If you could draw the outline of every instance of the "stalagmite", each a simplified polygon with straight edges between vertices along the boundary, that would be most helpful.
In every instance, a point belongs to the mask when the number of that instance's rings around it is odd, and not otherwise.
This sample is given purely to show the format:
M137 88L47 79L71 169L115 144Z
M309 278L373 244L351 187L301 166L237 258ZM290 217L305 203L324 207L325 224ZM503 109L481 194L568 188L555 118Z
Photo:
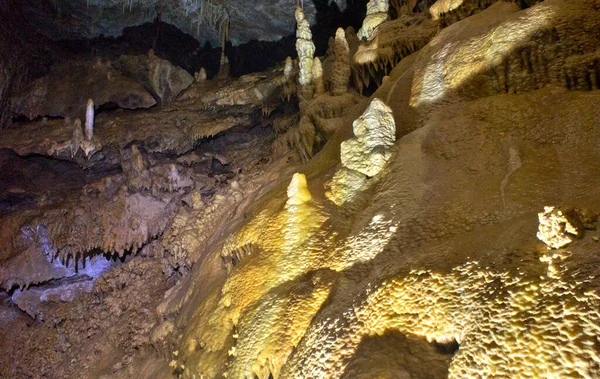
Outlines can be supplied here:
M323 75L323 69L321 61L318 57L315 57L313 63L312 71L314 84L315 92L318 95L322 94L326 92Z
M312 69L315 46L312 40L312 35L309 23L306 19L303 10L300 8L296 8L295 15L297 23L296 42L296 48L298 55L300 72L299 73L299 82L300 86L299 91L299 96L301 100L309 100L312 98L314 90L312 86L313 82L313 76Z
M300 173L295 173L287 189L287 193L288 199L286 203L287 206L295 206L303 204L311 200L312 196L308 188L306 176Z
M80 148L84 138L84 132L82 129L81 121L78 117L74 122L73 129L73 133L71 143L71 157L74 157L77 153L77 152Z
M370 0L367 5L367 9L366 16L363 22L363 24L357 35L359 39L365 39L369 41L373 39L376 35L376 28L388 19L388 15L389 5L388 0Z
M367 176L372 177L380 172L391 156L391 148L394 144L396 131L395 122L391 110L382 100L375 98L364 113L353 124L353 130L355 137L341 143L341 162L344 167L357 171Z
M354 138L342 142L340 156L343 167L336 172L331 181L326 185L327 189L326 196L338 206L350 201L359 193L367 189L372 183L369 178L379 174L392 155L392 147L395 142L395 124L391 109L380 99L375 98L364 113L353 124Z
M225 80L229 79L230 75L230 71L229 60L227 56L223 52L221 56L220 63L220 68L216 78L219 80Z
M332 95L337 96L345 94L348 90L351 71L350 66L350 52L344 29L338 28L336 32L334 52L335 52L335 58L331 75L331 91Z
M85 133L85 139L89 141L91 140L93 136L94 118L94 103L93 99L89 98L87 103L86 112L86 117L84 135Z
M199 71L195 73L194 78L196 82L199 82L207 80L207 75L206 71L203 66Z
M284 69L283 73L287 80L291 79L293 72L294 66L293 59L289 56L288 56L285 61Z
M136 173L137 174L141 174L145 169L145 167L143 157L138 148L137 145L132 145L131 148L131 160L132 166Z

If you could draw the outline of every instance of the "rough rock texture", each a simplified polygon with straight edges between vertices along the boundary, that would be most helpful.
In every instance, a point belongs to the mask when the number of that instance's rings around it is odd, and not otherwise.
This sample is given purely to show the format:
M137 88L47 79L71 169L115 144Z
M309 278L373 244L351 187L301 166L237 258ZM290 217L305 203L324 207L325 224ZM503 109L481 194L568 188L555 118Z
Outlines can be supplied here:
M321 61L319 57L315 57L313 61L312 72L313 81L314 83L315 93L317 96L322 94L326 92L325 83L323 75L323 67Z
M570 243L580 234L578 222L571 215L567 216L562 211L550 206L544 208L544 212L538 213L539 225L537 235L538 238L551 248L558 249L564 247Z
M598 89L596 55L600 45L600 39L592 33L584 32L596 28L600 23L597 5L594 1L583 1L571 4L563 1L550 0L521 11L515 4L499 2L482 12L470 17L468 23L458 23L447 28L434 38L419 56L420 63L413 84L411 104L435 103L438 99L472 98L500 93L519 93L541 88L549 84L580 90Z
M335 46L334 50L335 54L335 58L332 66L331 89L332 95L337 96L345 94L348 90L351 71L350 66L350 51L344 29L338 28L335 38Z
M240 229L228 238L224 248L242 259L219 279L203 279L209 268L200 266L178 296L181 312L175 324L185 328L177 356L172 356L186 379L195 375L244 377L373 377L364 360L377 364L377 375L388 378L410 373L416 377L439 377L447 369L448 377L593 377L599 375L600 352L595 341L600 322L596 309L600 303L595 239L588 235L551 254L537 239L538 213L544 204L567 204L599 210L597 163L600 154L595 137L600 115L589 106L600 100L598 91L578 92L556 87L522 87L521 94L486 93L486 81L472 82L461 98L442 90L436 103L412 103L416 116L407 111L411 100L423 93L419 83L426 83L432 95L437 72L423 74L431 67L439 67L449 81L460 67L449 65L457 51L468 48L470 58L489 47L467 37L469 28L477 26L478 17L486 17L485 11L450 27L462 28L464 40L456 37L448 54L430 54L445 47L438 40L397 68L376 95L389 104L395 118L406 121L395 130L402 135L375 186L363 187L351 204L333 205L327 198L322 184L338 170L339 143L347 139L350 125L346 123L304 168L312 200L291 209L285 205L287 180L262 199ZM384 337L395 332L441 346L459 345L451 361L425 354L405 364L384 360L390 353L368 339ZM550 0L513 15L523 29L543 14L565 30L599 16L591 1L576 5ZM518 87L538 74L531 69L512 83ZM520 34L517 46L538 39L540 34ZM580 33L584 45L595 46L596 35ZM200 297L193 289L203 285L209 289ZM562 55L547 63L561 65ZM403 347L402 341L385 340ZM406 79L416 85L401 86ZM495 22L503 24L497 12ZM575 32L565 38L578 38Z
M355 81L360 89L363 85L368 86L374 81L381 82L381 77L388 74L401 60L423 48L438 32L438 25L423 13L418 13L413 15L401 15L398 19L383 23L378 29L377 35L372 41L364 42L358 46L353 56Z
M76 275L69 275L70 263L58 280L26 287L26 280L12 282L12 294L0 290L0 335L0 373L1 377L284 378L599 378L600 295L600 191L598 130L600 94L596 80L600 3L596 0L548 0L525 9L502 1L441 30L425 47L400 59L369 100L351 89L338 97L324 93L302 101L289 97L294 68L291 59L272 71L225 82L208 80L193 84L181 97L159 109L96 113L93 141L98 150L86 155L55 154L85 140L82 130L55 120L20 124L21 135L2 130L0 158L0 268L21 273L55 255L77 261L92 255L98 259L109 253L115 265L95 279L79 265ZM421 14L389 29L393 35L414 27L416 39L432 34ZM69 288L81 281L95 288L71 300ZM112 243L120 252L88 250L87 243ZM332 60L323 60L323 75L331 77ZM44 268L33 270L34 275L46 275Z
M299 65L299 74L298 81L300 85L299 91L299 98L302 100L311 100L313 93L312 85L313 81L313 59L315 50L315 46L312 40L312 35L309 22L306 19L303 10L300 8L296 8L295 15L297 23L296 40L296 50L298 55Z
M75 129L78 143L86 142L80 121L77 129L65 126L63 120L23 123L16 129L3 131L5 148L0 151L0 281L3 288L0 292L0 331L5 337L17 332L23 339L1 339L0 350L7 352L0 363L0 377L170 377L173 371L166 360L176 346L166 342L171 332L151 333L151 328L161 325L156 307L168 288L185 276L207 249L227 232L226 220L241 216L247 207L282 175L292 174L286 158L276 159L269 155L273 137L271 129L260 122L259 113L250 108L260 106L260 102L228 108L209 102L205 104L195 97L156 109L139 112L115 111L96 115L93 140L103 140L103 146L88 160L79 155L59 160L43 151L44 140L63 135L72 144ZM251 99L255 88L245 79L230 83L228 89L243 99ZM23 140L22 133L46 127L49 133L30 133L31 139ZM280 67L274 77L284 82ZM218 267L225 267L223 260L218 256ZM192 124L185 135L185 122ZM85 163L86 171L74 163ZM219 96L231 96L225 89ZM280 84L267 85L272 90ZM14 290L9 297L4 290Z
M184 102L158 108L146 113L135 113L119 111L96 117L95 141L97 149L90 151L87 158L83 153L72 156L74 150L71 126L65 124L65 120L42 120L23 125L21 129L11 129L3 132L3 137L0 141L0 148L10 149L22 156L35 154L46 155L74 161L83 167L90 167L99 164L112 166L120 161L120 151L134 140L150 152L161 152L170 151L180 154L190 151L201 139L210 137L236 126L252 124L258 115L254 110L247 108L231 110L227 109L220 112L198 111L198 108L204 108L205 104L196 99L190 99ZM207 97L217 97L216 92L208 92ZM28 130L36 132L27 133L27 138L23 138L23 133ZM245 94L244 98L253 98L251 94ZM209 108L212 103L206 103Z
M85 112L88 99L93 98L96 107L109 103L113 103L122 108L130 109L151 107L156 103L152 96L145 90L141 84L120 74L119 72L112 68L110 62L95 61L97 62L71 62L55 65L48 76L39 79L24 89L12 95L10 111L16 115L23 115L31 120L39 116L53 116L85 118Z
M250 4L243 0L201 0L197 1L181 0L146 0L142 1L114 0L59 0L51 3L46 2L40 3L35 2L27 3L25 7L30 21L35 24L48 24L43 30L46 35L54 39L67 39L92 38L102 34L106 36L117 36L121 34L124 27L138 25L153 21L159 12L162 20L176 26L183 31L194 36L202 43L208 41L217 46L222 40L221 23L229 17L229 25L228 39L236 45L253 40L276 41L293 33L295 25L293 11L294 2L279 0L260 0ZM316 12L316 8L312 1L304 1L303 6L309 20L314 24ZM342 11L346 8L345 0L334 0ZM53 15L63 22L49 23L49 15Z
M137 258L104 274L95 282L93 291L72 302L63 304L50 302L42 302L36 312L43 315L43 322L24 321L23 316L3 304L0 310L2 321L0 330L5 337L17 332L24 343L17 343L12 339L0 339L0 348L8 353L0 357L0 374L4 377L38 377L43 376L60 378L75 377L118 377L121 370L133 377L141 372L133 356L141 349L147 349L150 331L159 321L153 309L166 289L158 260ZM159 368L162 362L155 358L155 362ZM156 374L149 371L148 378Z
M363 115L353 123L354 138L343 142L341 145L341 162L343 166L349 169L354 170L371 177L379 173L390 158L392 153L391 149L394 144L396 131L395 124L391 109L384 104L380 99L374 99L369 106Z
M367 9L366 16L363 22L363 24L357 35L359 39L372 40L377 34L377 28L388 19L389 4L388 0L370 0L367 5Z
M117 64L119 69L123 74L133 78L144 84L145 88L160 99L161 103L169 103L180 93L187 88L193 83L193 77L184 70L171 64L169 61L157 57L153 52L149 52L147 56L121 56Z

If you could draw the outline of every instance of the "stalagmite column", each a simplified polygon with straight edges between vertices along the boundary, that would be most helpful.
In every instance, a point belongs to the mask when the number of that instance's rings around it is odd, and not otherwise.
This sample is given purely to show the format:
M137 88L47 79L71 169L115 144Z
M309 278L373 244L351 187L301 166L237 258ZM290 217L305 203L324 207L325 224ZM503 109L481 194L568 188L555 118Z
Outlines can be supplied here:
M331 91L332 95L337 96L345 94L348 90L351 71L350 66L350 52L348 43L346 39L345 31L341 28L338 28L336 32L334 52L336 53L331 76Z
M81 121L78 117L74 122L73 129L73 133L71 141L71 157L74 157L77 153L80 148L84 138L84 131L82 130Z
M337 205L341 205L353 199L356 195L369 187L369 179L379 174L392 156L392 150L396 139L395 135L396 131L395 123L392 111L382 100L375 98L361 116L353 122L354 137L342 142L340 149L341 162L343 167L337 171L332 179L328 184L329 190L325 195Z
M341 162L344 167L357 171L367 176L371 177L377 175L383 168L393 153L391 149L395 142L395 137L396 129L392 111L382 100L375 98L364 113L353 124L353 130L355 137L341 143Z
M291 57L289 55L286 59L283 73L286 78L287 79L291 79L291 78L293 71L293 61Z
M218 73L217 78L219 80L227 80L230 76L230 69L228 57L223 52L221 56L220 65L220 69Z
M312 86L313 82L313 76L312 69L315 46L312 40L312 35L309 23L306 19L303 10L300 8L296 8L295 16L297 21L297 32L296 49L298 54L300 71L299 74L299 82L300 86L299 91L299 96L300 100L309 100L312 98L314 90Z
M312 196L308 188L306 176L300 173L295 173L287 189L287 193L288 199L286 203L287 206L295 206L303 204L311 200Z
M363 22L362 28L360 29L357 35L359 39L371 40L376 36L375 30L377 27L388 19L388 15L389 5L388 0L370 0L367 5L367 9L366 16Z
M207 80L207 74L203 66L199 71L195 73L194 78L196 82L199 82Z
M89 141L91 140L93 136L94 118L94 102L92 99L88 99L86 110L86 117L84 135L85 135L85 139Z
M313 80L315 92L318 95L322 94L326 92L323 75L323 69L322 64L319 58L315 56L313 63L312 72L313 76Z
M288 56L286 59L283 72L282 96L289 102L293 94L296 93L296 89L294 77L294 62L291 57Z

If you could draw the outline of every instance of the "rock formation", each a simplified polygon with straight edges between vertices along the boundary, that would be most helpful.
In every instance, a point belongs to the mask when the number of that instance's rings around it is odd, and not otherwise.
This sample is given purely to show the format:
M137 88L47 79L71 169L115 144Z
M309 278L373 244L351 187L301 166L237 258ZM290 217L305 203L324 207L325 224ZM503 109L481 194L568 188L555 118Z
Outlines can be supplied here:
M320 95L326 92L324 79L323 74L323 67L321 61L318 57L315 57L313 62L312 71L312 75L314 84L315 94Z
M343 142L341 145L341 162L344 167L357 171L367 176L372 177L379 173L390 158L391 154L391 148L394 144L396 131L395 124L391 109L384 104L380 99L375 98L361 117L354 121L353 126L354 138Z
M197 82L201 82L207 80L207 74L203 66L199 71L194 74L194 80Z
M337 96L345 94L348 90L351 71L350 66L350 52L344 29L338 28L336 32L335 41L335 46L334 50L335 56L332 68L331 81L331 91L332 95Z
M286 203L287 207L301 205L309 201L312 197L308 188L306 177L305 174L295 173L288 187L287 192L288 199Z
M389 4L388 0L370 0L367 5L367 12L362 26L357 35L361 39L365 39L368 41L372 40L377 34L376 29L388 19Z
M88 99L87 105L86 108L85 128L84 132L85 136L85 139L89 141L91 140L93 136L94 120L94 114L95 110L94 107L94 103L92 99Z
M96 106L100 106L111 102L124 109L148 108L157 103L140 83L124 76L110 66L93 64L89 62L67 62L54 66L48 76L38 79L27 87L11 96L11 105L10 110L13 114L22 115L32 120L39 116L66 117L74 117L85 118L87 101L92 95ZM76 78L87 78L82 81Z
M558 249L569 244L581 233L578 226L578 223L573 216L567 217L562 211L550 206L544 208L544 212L538 214L539 224L537 235L538 239L545 243L550 248Z
M600 378L600 313L600 177L598 167L600 8L597 0L493 1L439 1L432 9L436 21L425 12L431 1L390 1L390 18L386 2L372 0L359 42L355 34L331 24L326 4L313 27L313 2L296 11L298 61L268 40L294 22L289 3L173 2L160 17L171 18L179 8L190 10L203 41L223 37L203 22L228 20L216 31L238 33L242 23L254 33L267 27L250 18L267 9L282 29L243 49L228 48L233 74L240 64L253 65L267 48L279 62L265 71L213 80L200 79L200 66L217 73L220 49L198 48L181 60L196 81L163 58L182 51L161 46L165 24L156 19L147 35L86 41L85 45L52 43L58 64L32 78L0 60L0 76L20 83L11 103L11 127L0 129L0 321L0 377L37 378L415 378ZM89 0L89 15L61 13L59 21L39 23L40 32L51 34L74 28L83 20L106 29L143 18L147 3L118 3L118 15L101 0ZM14 3L16 15L39 19L39 5ZM314 46L324 46L330 36L328 53L316 59ZM156 44L156 54L140 55L148 48L137 44ZM58 0L68 11L77 7Z
M299 76L298 81L300 86L299 89L299 99L311 100L314 90L312 86L313 82L313 59L315 50L315 46L312 40L312 34L310 29L310 25L306 19L303 10L300 8L296 8L295 15L297 23L296 40L296 49L299 61Z
M157 56L152 49L147 55L131 56L124 55L119 58L117 65L120 71L125 75L135 79L144 84L145 88L160 100L163 104L168 103L174 99L180 93L191 85L194 79L191 75L184 70L175 66L168 61Z
M229 59L224 53L221 55L219 71L217 75L217 79L220 80L225 80L229 79L230 75Z

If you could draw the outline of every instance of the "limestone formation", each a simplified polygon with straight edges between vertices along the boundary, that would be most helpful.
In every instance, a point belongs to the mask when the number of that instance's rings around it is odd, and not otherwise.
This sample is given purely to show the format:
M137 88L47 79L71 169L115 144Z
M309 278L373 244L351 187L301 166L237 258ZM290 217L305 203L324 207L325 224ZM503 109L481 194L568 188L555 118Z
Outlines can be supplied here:
M302 99L311 100L314 91L312 87L313 81L313 59L315 50L315 46L312 40L312 35L309 22L305 18L303 10L300 8L296 8L295 15L297 23L296 40L296 50L298 54L299 64L299 70L300 98Z
M513 3L497 2L466 21L451 25L440 32L418 58L422 62L428 61L427 65L420 65L413 82L411 104L431 104L442 98L458 101L501 93L523 93L550 85L579 90L598 88L594 56L600 47L600 41L582 31L580 26L593 27L600 25L600 16L592 2L586 1L569 4L562 1L546 1L523 10ZM506 36L501 40L495 39L498 35ZM572 49L577 44L581 49Z
M286 29L295 20L288 3L183 0L158 8L135 0L107 8L102 0L90 0L85 12L64 0L45 4L60 13L59 22L38 22L40 6L28 1L12 8L16 20L31 18L16 30L32 28L48 33L81 29L95 36L97 26L146 22L146 11L161 12L154 23L123 32L123 36L71 44L65 56L64 43L42 40L38 50L22 54L42 59L37 66L20 68L20 59L6 67L21 49L20 39L0 38L0 91L11 91L32 80L28 97L45 102L12 104L37 112L32 121L10 112L11 126L0 133L0 378L283 378L365 379L370 378L600 378L600 253L600 190L598 130L600 123L600 10L598 0L438 1L460 5L432 20L425 10L433 1L401 0L390 2L392 22L379 7L385 2L371 0L366 39L359 43L355 33L337 31L323 60L315 58L308 25L314 14L314 2L298 1L298 42L312 53L239 78L196 82L175 96L161 54L190 69L217 62L220 49L195 49L196 43L167 24L181 6L193 13L201 39L220 38L243 27L262 30L279 22L281 30L261 36L266 40ZM160 96L124 84L144 82L133 73L142 73L150 90L150 62L162 65L160 107L130 111L114 108L120 94L130 94L134 103L144 102L143 96ZM262 63L263 54L232 42L237 62ZM87 98L101 111L94 115L93 133L82 126ZM152 43L157 51L112 63L108 58L125 51L133 55ZM348 66L358 87L368 84L368 97L348 88ZM16 22L5 16L0 30L6 38ZM60 118L44 106L65 100ZM279 49L284 42L259 42L251 47ZM259 13L268 9L273 20L260 25ZM6 16L6 4L0 1L0 15ZM217 22L220 34L207 29ZM360 2L346 2L351 12ZM8 98L0 93L0 110Z
M367 176L371 177L377 175L383 168L391 156L391 148L394 144L395 140L396 129L394 120L391 109L387 106L379 99L375 98L361 117L354 121L353 126L354 138L342 142L341 147L341 162L344 167L357 171Z
M294 64L293 59L289 56L285 59L284 70L283 72L285 77L289 80L291 79L294 68Z
M199 71L194 74L194 80L197 82L201 82L207 80L207 75L206 71L203 66Z
M86 117L84 134L87 141L91 141L93 136L94 120L94 102L92 99L88 99L86 109Z
M193 83L194 77L181 68L171 64L168 60L160 58L151 48L147 55L124 55L120 57L116 65L123 74L137 80L143 84L145 88L157 97L164 104L169 103Z
M579 224L575 219L573 215L568 216L560 210L550 206L544 207L544 212L538 213L539 225L537 235L538 239L545 243L549 248L558 249L567 245L580 235Z
M81 146L83 142L84 138L84 132L82 128L81 121L81 120L77 118L74 122L73 129L73 133L71 141L71 157L74 157L77 153Z
M308 188L306 177L304 174L299 173L295 173L287 189L287 193L288 199L286 203L287 207L301 205L311 200L312 196Z
M429 12L433 20L440 22L441 25L445 26L468 17L488 7L498 0L438 0L429 8ZM518 3L525 6L532 5L536 0L524 0Z
M367 12L361 28L356 35L361 39L365 39L368 41L372 40L377 34L377 28L388 19L389 4L388 0L370 0L367 4Z
M39 116L84 118L86 111L86 104L91 94L93 94L95 106L98 107L108 103L114 103L119 107L127 109L148 108L157 103L154 99L145 89L143 85L121 74L113 68L105 65L97 66L90 62L63 62L53 66L48 75L38 79L25 88L11 96L10 103L10 110L13 114L22 115L32 120ZM107 79L107 73L111 73L111 80ZM87 78L80 81L76 78Z
M318 57L315 57L313 62L312 73L314 85L315 93L316 95L320 95L326 92L323 74L323 69L321 61Z
M368 86L374 82L379 83L383 75L388 75L391 71L400 61L423 48L438 33L438 24L422 13L411 15L402 15L397 19L379 25L377 38L370 41L364 42L357 46L353 54L355 81L359 87L363 85Z
M335 57L332 67L331 80L331 94L334 96L344 95L348 90L351 71L350 66L350 52L344 29L338 28L336 32L335 41L335 49L334 47Z
M222 54L220 60L220 64L219 71L217 75L217 79L220 80L225 80L229 79L230 75L230 71L229 60L227 56L223 53Z

